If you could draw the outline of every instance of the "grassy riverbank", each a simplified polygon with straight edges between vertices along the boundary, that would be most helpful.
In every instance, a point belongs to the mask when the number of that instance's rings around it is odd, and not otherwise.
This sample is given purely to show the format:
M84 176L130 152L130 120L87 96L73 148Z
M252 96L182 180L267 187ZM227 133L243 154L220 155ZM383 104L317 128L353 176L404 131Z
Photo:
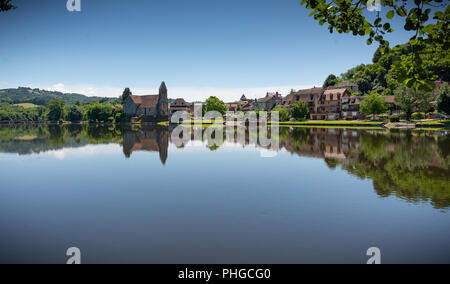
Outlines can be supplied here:
M450 120L429 120L431 121L427 121L419 122L420 125L427 126L437 126L446 127L450 127Z
M446 131L450 129L450 120L433 120L419 121L405 122L391 123L383 121L348 121L340 120L338 121L301 121L287 122L289 121L274 123L268 121L268 126L275 125L282 127L296 127L329 128L363 129L381 129L385 128L394 129L418 129ZM61 122L38 121L36 122L0 122L0 125L17 124L58 124L62 125L69 124L93 124L100 125L102 124L107 125L120 124L124 125L128 124L141 125L152 125L169 126L171 122L139 123L111 123L113 122L105 123L94 123L86 121L72 122L65 121ZM220 122L213 120L189 120L179 123L179 125L188 126L201 126L205 127L216 126L221 126L225 122Z
M359 127L357 126L372 127L381 127L385 124L384 123L383 121L349 121L345 120L331 121L313 121L307 120L309 121L295 121L291 122L289 121L276 123L276 124L283 125L291 125L296 126L294 125L311 126L352 126ZM269 124L275 124L270 122L269 122Z
M292 121L294 122L288 121L284 121L276 123L272 123L271 121L268 121L268 124L272 124L287 125L313 125L336 126L340 126L342 125L347 126L351 125L358 126L381 126L385 123L382 121L353 121L341 120L339 121ZM187 120L180 123L182 124L212 124L216 123L215 120Z

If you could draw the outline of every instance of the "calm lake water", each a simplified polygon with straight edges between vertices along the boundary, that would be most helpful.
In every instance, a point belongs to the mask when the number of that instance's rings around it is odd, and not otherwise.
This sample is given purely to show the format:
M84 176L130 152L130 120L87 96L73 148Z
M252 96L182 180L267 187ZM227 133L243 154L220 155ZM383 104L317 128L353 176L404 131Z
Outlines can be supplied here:
M419 132L367 130L302 128L284 128L280 130L279 148L276 152L253 143L227 138L218 146L202 139L187 139L182 145L173 143L173 130L167 127L72 126L0 126L0 263L66 263L66 248L77 247L82 251L82 263L366 263L368 247L381 248L383 263L450 263L450 134L442 132ZM263 157L267 150L276 156ZM207 129L196 129L202 133Z

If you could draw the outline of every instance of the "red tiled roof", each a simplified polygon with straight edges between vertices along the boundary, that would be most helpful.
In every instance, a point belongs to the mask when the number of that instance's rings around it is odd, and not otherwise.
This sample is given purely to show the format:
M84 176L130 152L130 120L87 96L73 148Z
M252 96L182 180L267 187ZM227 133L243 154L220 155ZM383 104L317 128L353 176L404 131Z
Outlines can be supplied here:
M139 108L155 108L157 105L159 97L159 95L154 95L140 96L130 95L130 97L133 101L135 104L139 105Z

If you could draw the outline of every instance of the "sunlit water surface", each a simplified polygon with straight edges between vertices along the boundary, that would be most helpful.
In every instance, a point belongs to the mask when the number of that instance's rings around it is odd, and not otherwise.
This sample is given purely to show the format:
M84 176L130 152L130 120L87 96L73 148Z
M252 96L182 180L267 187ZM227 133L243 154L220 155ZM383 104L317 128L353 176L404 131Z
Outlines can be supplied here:
M66 248L77 247L82 251L82 263L363 263L369 258L365 253L369 247L381 248L383 263L436 262L450 263L450 136L444 132L394 132L374 130L284 128L280 130L279 149L275 150L229 138L215 146L202 139L188 139L185 144L177 147L173 141L173 129L162 127L72 126L0 126L0 263L66 263ZM272 157L263 157L268 150Z

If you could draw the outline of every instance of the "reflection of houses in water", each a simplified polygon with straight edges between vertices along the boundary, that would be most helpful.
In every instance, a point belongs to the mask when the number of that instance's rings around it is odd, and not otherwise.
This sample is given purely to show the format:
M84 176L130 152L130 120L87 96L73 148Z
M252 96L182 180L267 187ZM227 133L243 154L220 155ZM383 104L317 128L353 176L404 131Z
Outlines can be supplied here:
M244 135L238 135L239 129L235 130L232 136L228 136L224 127L223 139L222 143L226 141L230 143L239 144L244 147L249 146L268 149L277 151L283 148L290 153L295 153L301 156L325 159L330 160L338 160L344 163L349 163L352 159L352 153L358 153L360 150L360 136L368 133L368 131L344 129L302 128L286 129L282 129L280 135L280 144L278 149L271 149L271 146L266 147L260 146L257 140L258 133L249 132L248 128L244 127L241 129ZM123 141L124 155L129 158L134 151L148 151L159 152L162 163L165 164L168 154L168 147L169 143L175 143L172 140L173 130L166 127L158 127L153 128L125 131ZM178 148L184 148L189 141L206 141L204 136L207 129L203 128L188 128L185 129L187 135L184 139L180 139L181 145L173 144Z
M126 157L130 157L133 152L138 151L144 151L159 152L161 162L165 164L168 156L169 134L168 128L162 127L156 127L152 128L144 129L137 130L125 131L123 137L123 150Z
M274 151L278 151L283 148L289 152L302 156L326 159L334 159L343 161L348 160L351 153L359 152L360 142L360 135L367 134L368 131L344 129L303 128L292 128L294 129L285 128L280 130L280 140L279 146L275 150L272 145L266 146L262 146L259 142L260 127L257 131L252 131L247 127L236 127L230 134L225 127L220 130L216 128L217 131L223 130L223 141L219 143L219 147L225 142L242 145L244 147L256 147ZM207 129L202 127L198 128L191 128L187 127L184 134L188 136L183 139L183 143L179 143L176 147L183 148L190 141L194 141L211 142L205 140L204 136ZM268 137L271 136L269 131Z
M360 152L360 136L369 134L369 130L305 128L281 129L279 149L272 149L270 145L269 147L262 146L257 142L258 132L251 132L246 126L235 130L231 136L227 135L226 128L223 128L223 135L224 139L216 146L220 147L225 140L230 143L239 144L246 148L248 146L268 149L277 151L283 148L290 153L295 153L301 156L331 160L338 160L342 163L349 164L353 158L352 154ZM169 143L173 143L178 148L184 148L189 141L193 141L212 142L205 140L205 136L207 129L202 127L196 128L187 127L184 131L187 136L179 140L183 143L175 143L172 140L173 130L168 127L153 127L153 128L125 131L123 141L124 155L129 158L134 151L148 151L159 152L162 163L165 164L168 154L168 147ZM389 151L388 147L395 147L391 144L386 146L386 151ZM240 131L244 133L237 133Z
M280 146L285 148L289 152L308 157L344 160L348 159L351 152L359 150L359 138L362 132L361 131L344 129L332 129L312 128L310 129L304 128L290 130L288 138L281 141Z

